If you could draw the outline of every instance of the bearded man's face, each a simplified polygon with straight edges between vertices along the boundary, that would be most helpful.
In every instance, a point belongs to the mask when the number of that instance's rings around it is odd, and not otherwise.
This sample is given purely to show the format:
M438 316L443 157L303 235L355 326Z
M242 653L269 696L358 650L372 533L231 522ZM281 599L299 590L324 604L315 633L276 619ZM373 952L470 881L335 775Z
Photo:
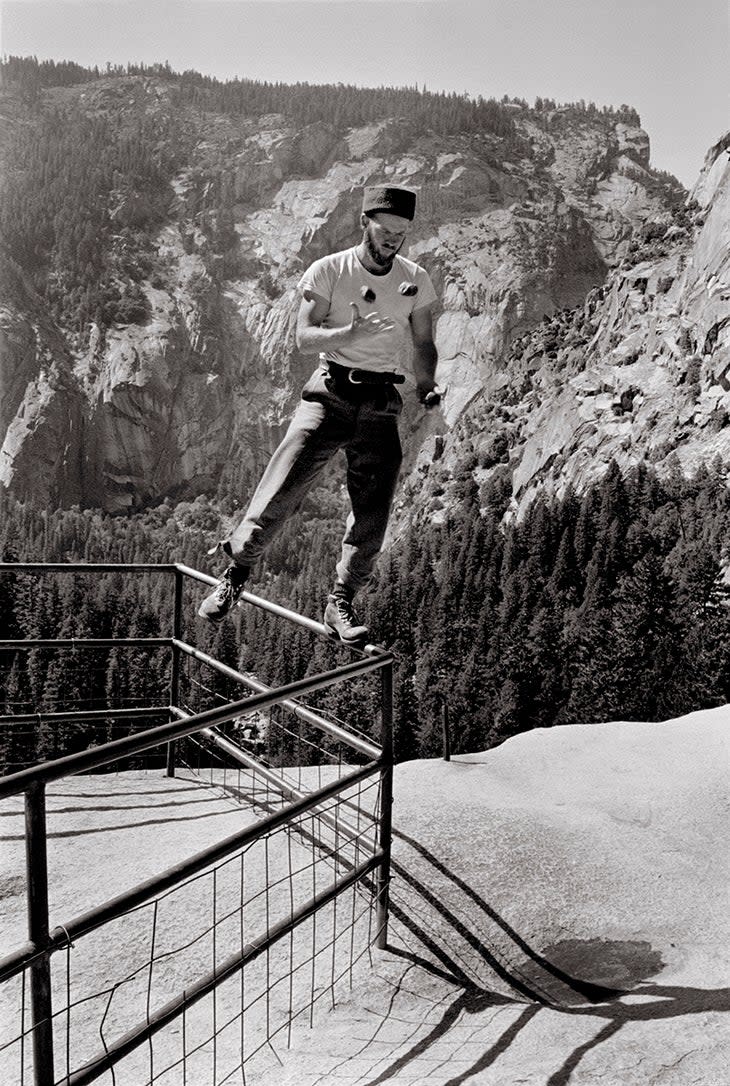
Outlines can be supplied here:
M410 219L384 212L377 212L370 216L363 216L363 241L366 251L371 259L380 266L386 268L390 266L405 242L410 224Z

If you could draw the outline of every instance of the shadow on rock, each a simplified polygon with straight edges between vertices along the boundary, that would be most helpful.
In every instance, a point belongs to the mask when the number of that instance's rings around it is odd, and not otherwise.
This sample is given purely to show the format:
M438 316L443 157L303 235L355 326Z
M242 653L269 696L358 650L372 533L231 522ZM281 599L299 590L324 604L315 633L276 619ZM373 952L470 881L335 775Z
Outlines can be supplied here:
M506 984L517 999L557 1006L583 1002L597 1003L614 999L623 992L623 988L608 986L591 977L579 977L561 964L559 955L550 956L533 948L472 886L450 869L421 843L401 832L394 830L394 835L412 847L419 859L419 876L405 862L393 860L393 871L409 892L392 896L392 913L410 931L417 936L428 951L450 969L456 982L472 988L489 987L490 975ZM454 892L448 895L438 892L437 875L453 884ZM641 973L642 978L661 968L663 963L652 958L655 967Z
M367 1086L384 1083L442 1039L464 1014L477 1014L491 1006L529 1003L507 1029L470 1067L442 1085L459 1086L494 1063L535 1016L548 1010L571 1016L583 1015L604 1023L593 1038L574 1049L544 1086L566 1086L583 1057L618 1033L625 1024L730 1010L730 989L704 989L664 985L647 982L665 967L661 952L645 940L570 939L536 950L461 877L452 871L418 841L397 830L393 834L412 848L419 861L410 865L405 857L393 861L393 871L401 883L400 893L393 893L392 914L405 930L418 939L426 957L411 950L392 946L388 950L417 964L462 989L430 1031ZM483 981L490 976L509 985L509 993L494 992ZM454 887L455 893L443 894L444 879ZM487 976L479 975L479 967L487 967Z

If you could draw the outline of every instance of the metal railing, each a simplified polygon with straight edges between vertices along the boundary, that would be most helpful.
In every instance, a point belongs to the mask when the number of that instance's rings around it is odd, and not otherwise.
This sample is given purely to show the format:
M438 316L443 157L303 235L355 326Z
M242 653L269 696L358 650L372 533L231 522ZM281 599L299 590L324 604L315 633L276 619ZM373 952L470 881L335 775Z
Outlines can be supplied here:
M183 592L186 579L213 585L216 579L184 565L2 563L0 573L159 573L174 578L170 636L162 638L0 639L0 653L66 646L74 650L127 647L169 649L169 706L74 712L42 712L44 720L93 720L125 713L131 718L168 716L165 722L118 739L21 770L0 779L0 800L24 795L27 914L27 940L0 960L0 986L21 975L29 975L30 1028L20 1027L20 1079L25 1071L25 1038L32 1037L32 1079L36 1086L81 1086L97 1079L164 1028L208 995L339 896L356 887L368 887L374 898L376 945L383 949L387 942L392 790L392 655L370 644L346 664L273 688L226 665L183 640ZM122 918L234 857L240 857L242 882L245 850L283 830L302 833L305 818L315 847L336 858L333 879L324 889L315 878L310 896L295 906L293 892L289 909L269 924L269 889L265 886L267 927L262 937L243 939L243 891L240 905L242 938L237 951L198 976L163 1006L148 1008L142 1020L78 1066L72 1066L73 1056L67 1051L65 1075L59 1080L55 1074L52 966L54 955L84 936ZM49 911L48 838L46 820L46 789L50 783L116 764L120 760L162 747L166 750L166 775L175 776L177 745L188 738L204 742L238 766L262 775L284 800L284 807L90 910L51 927ZM307 791L293 782L282 769L268 766L225 734L223 726L269 710L277 706L367 761L359 768L346 767L337 778ZM303 696L371 673L380 675L380 744L353 732L298 701ZM248 696L192 713L180 706L182 663L187 657L254 691ZM323 625L245 591L242 601L326 637ZM358 803L352 801L353 791L374 778L379 791L363 831ZM0 715L0 723L33 719L40 714ZM314 820L335 835L325 843L318 839ZM359 812L357 826L341 812L343 808Z

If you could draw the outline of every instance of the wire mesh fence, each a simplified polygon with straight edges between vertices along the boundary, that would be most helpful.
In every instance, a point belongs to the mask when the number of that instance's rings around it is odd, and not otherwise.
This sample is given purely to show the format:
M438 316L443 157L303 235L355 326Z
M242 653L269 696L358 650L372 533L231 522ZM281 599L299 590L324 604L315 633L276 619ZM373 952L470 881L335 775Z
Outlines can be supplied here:
M169 646L137 648L92 648L79 642L71 645L41 647L12 653L15 658L4 676L0 675L0 773L13 773L30 766L134 734L169 718L170 678ZM123 768L132 768L143 763L138 759Z
M189 771L207 779L226 788L228 777L225 767L237 764L231 759L239 755L251 774L249 799L270 809L292 798L298 798L338 778L353 767L379 758L381 749L349 723L298 699L244 715L216 728L216 735L228 741L216 744L216 736L204 733L190 737L177 747L176 757ZM230 702L248 689L262 691L268 689L256 675L236 673L230 668L228 677L215 673L209 661L187 657L182 664L179 685L179 707L190 715Z
M385 738L390 738L390 670L389 657L357 661L273 690L252 674L243 675L179 640L182 585L187 567L166 567L175 577L173 628L169 638L40 638L20 648L17 639L1 644L0 667L5 684L1 713L6 771L17 776L0 779L0 818L25 819L25 832L0 836L26 843L22 866L16 852L11 874L13 904L4 916L5 898L0 904L0 935L10 953L0 963L0 1082L9 1084L106 1082L116 1086L218 1086L228 1082L251 1082L302 1021L311 1023L316 1005L334 1002L340 986L351 983L357 963L385 940L391 755L366 736L300 699L337 683L377 680ZM56 912L48 919L47 839L95 831L47 831L45 799L85 794L109 796L143 768L164 789L191 789L219 796L242 829L163 870L163 851L146 878L59 924ZM20 919L30 915L27 942L22 942Z
M372 882L366 878L347 884L347 878L377 859L377 824L371 822L337 854L321 847L323 826L338 817L339 795L269 831L220 862L87 934L68 940L56 954L52 988L55 1077L58 1082L100 1081L120 1086L144 1086L155 1083L218 1086L230 1081L242 1082L272 1060L275 1044L286 1044L297 1021L310 1021L317 1002L334 1003L339 988L350 983L357 961L368 954L377 933ZM0 1082L33 1083L27 968L0 989ZM105 1072L102 1059L130 1034L159 1023L159 1028ZM363 797L378 790L378 781L360 782L350 791ZM207 979L210 990L195 998L202 979ZM334 895L314 912L311 905L329 894Z

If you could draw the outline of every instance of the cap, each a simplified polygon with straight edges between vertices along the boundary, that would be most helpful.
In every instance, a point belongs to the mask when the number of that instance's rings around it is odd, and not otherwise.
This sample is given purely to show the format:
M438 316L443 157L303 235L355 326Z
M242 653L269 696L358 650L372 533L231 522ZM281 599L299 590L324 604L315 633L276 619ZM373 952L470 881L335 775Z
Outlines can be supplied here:
M409 189L395 186L373 185L364 188L363 197L362 212L368 214L382 211L408 219L413 220L415 214L416 198L416 193Z

